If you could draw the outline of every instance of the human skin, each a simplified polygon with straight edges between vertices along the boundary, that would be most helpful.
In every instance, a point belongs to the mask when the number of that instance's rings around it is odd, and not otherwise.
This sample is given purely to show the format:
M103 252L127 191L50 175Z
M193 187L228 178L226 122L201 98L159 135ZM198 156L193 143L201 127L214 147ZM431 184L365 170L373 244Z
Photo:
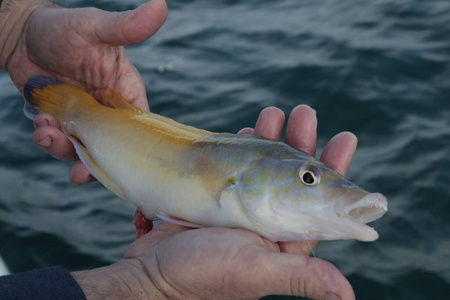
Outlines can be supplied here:
M103 268L72 273L89 299L211 299L253 299L269 294L301 295L319 299L332 299L338 295L340 299L354 299L352 288L342 274L328 262L307 256L316 242L272 243L247 230L222 228L190 229L166 223L162 224L133 243L125 254L125 258L117 263ZM145 88L139 74L129 61L122 46L144 41L157 31L167 17L167 8L163 0L153 0L132 11L117 13L105 12L94 8L64 9L42 0L4 0L0 14L0 65L2 69L8 71L14 83L21 92L28 77L37 73L50 75L80 87L98 97L99 92L107 86L113 87L132 103L143 109L148 110ZM315 154L317 121L315 111L305 105L294 108L287 123L286 142L292 146L313 155ZM73 146L59 129L56 121L51 115L39 114L34 121L36 129L33 138L38 145L57 159L77 160ZM332 138L322 153L321 160L342 174L346 171L356 147L356 138L353 134L344 132ZM239 133L251 133L275 140L280 139L285 117L280 110L272 107L262 111L254 129L245 128ZM93 179L82 163L76 162L70 176L72 183L83 184Z

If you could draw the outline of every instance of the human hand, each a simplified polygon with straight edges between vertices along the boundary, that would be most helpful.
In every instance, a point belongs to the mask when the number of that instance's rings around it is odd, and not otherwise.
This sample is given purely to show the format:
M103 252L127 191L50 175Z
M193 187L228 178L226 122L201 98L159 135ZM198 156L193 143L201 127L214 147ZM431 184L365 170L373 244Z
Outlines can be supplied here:
M250 231L242 229L216 228L191 229L164 222L153 230L135 241L125 253L125 261L139 268L145 279L151 282L145 293L150 294L155 293L171 299L252 299L271 294L295 295L311 297L317 299L354 299L353 291L349 283L339 271L329 263L320 259L307 256L316 242L297 242L275 243L265 239ZM304 105L295 107L288 121L286 139L291 146L314 155L316 148L316 132L317 122L315 111ZM321 157L322 161L342 174L346 171L356 148L356 138L353 134L346 132L333 137L325 148ZM284 114L278 108L268 108L262 111L254 129L246 128L239 133L255 134L279 141L284 123Z
M246 229L213 228L191 229L164 222L148 234L135 241L125 253L125 259L120 263L128 263L138 270L134 274L139 277L145 296L158 294L166 299L256 299L270 294L294 295L319 299L354 299L353 291L347 280L332 264L320 259L302 255L282 253L277 243L273 243ZM134 277L127 276L120 281L137 281Z
M82 88L101 101L100 92L109 85L122 94L125 98L138 107L145 110L149 109L144 85L141 77L136 69L129 60L122 46L134 44L144 41L154 34L165 21L167 14L167 8L164 0L154 0L144 4L135 10L123 12L108 12L93 8L67 8L43 6L36 9L31 15L16 48L8 59L7 68L16 87L21 91L30 76L36 74L48 74L65 82L73 84ZM35 143L56 158L67 160L78 160L74 147L59 129L56 121L50 114L39 114L34 121L36 130L33 137ZM73 183L80 184L93 180L92 176L83 164L79 160L73 167L70 177Z

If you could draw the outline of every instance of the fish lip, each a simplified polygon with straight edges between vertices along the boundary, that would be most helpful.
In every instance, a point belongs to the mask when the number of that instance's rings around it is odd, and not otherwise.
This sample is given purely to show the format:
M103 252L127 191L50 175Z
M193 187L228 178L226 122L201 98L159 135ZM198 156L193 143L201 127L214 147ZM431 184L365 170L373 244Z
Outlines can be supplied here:
M359 200L351 204L344 207L342 214L347 217L354 219L356 221L363 223L368 223L380 218L387 212L387 200L382 194L378 193L370 193Z

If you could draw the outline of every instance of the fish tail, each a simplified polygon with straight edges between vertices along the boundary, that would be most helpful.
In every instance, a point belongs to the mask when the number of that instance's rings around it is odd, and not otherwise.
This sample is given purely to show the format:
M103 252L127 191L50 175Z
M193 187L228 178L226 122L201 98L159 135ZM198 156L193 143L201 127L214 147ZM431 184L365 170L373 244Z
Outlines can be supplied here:
M90 98L96 102L94 98L83 90L79 88L63 82L55 78L45 75L34 75L28 79L24 89L24 95L25 99L24 112L28 118L33 119L39 113L48 113L54 116L59 121L68 107L72 107L73 102L77 102L77 106L79 106L83 100Z

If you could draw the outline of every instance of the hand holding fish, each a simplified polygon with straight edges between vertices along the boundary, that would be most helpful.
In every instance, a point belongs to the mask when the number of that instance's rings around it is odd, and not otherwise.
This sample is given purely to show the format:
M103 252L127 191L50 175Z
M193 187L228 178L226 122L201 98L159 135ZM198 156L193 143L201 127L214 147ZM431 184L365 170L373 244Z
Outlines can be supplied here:
M308 242L291 242L279 243L265 239L250 230L212 227L194 230L166 222L132 244L125 255L126 259L108 267L89 271L77 272L73 274L87 296L96 299L98 291L103 291L102 284L108 285L108 298L113 299L113 295L129 298L133 297L147 299L159 298L180 299L215 299L255 298L270 294L291 294L323 299L354 299L354 295L351 287L345 278L334 266L322 260L305 256L309 251ZM287 141L299 149L303 149L312 154L315 150L317 120L314 111L307 106L298 106L293 111L288 122L287 131ZM36 109L43 109L49 90L64 95L68 91L74 95L82 92L56 80L39 76L30 79L24 94L31 105L25 110L31 118ZM344 173L356 148L356 137L350 133L342 133L331 140L322 153L323 160ZM241 133L252 133L264 136L269 139L279 139L284 125L284 114L276 108L268 108L262 112L254 129L244 128ZM145 122L152 122L152 129L163 127L169 131L163 133L166 139L178 142L195 134L211 134L193 128L187 127L156 115L145 115ZM88 165L94 168L94 172L103 172L83 149L86 145L72 136L74 142ZM135 109L126 105L117 94L111 94L117 107L117 113L124 113L129 109L131 114ZM102 182L118 194L124 193L104 176ZM66 123L58 116L62 125L77 126L78 122ZM91 99L86 104L88 109L93 104L96 108L95 100ZM71 136L70 130L77 130L66 126L65 133ZM255 138L245 137L246 142L259 141ZM241 138L225 135L226 138ZM143 149L151 149L150 144ZM124 123L119 121L112 126ZM200 138L193 143L200 143ZM159 140L160 148L163 141Z
M94 9L67 10L37 1L5 1L16 14L22 6L25 22L9 23L23 25L19 39L5 44L15 46L10 53L1 52L1 68L9 71L14 82L21 91L28 76L35 73L48 73L82 88L96 97L110 85L120 91L134 106L126 105L120 95L110 89L109 94L116 110L100 108L94 99L58 80L42 77L32 77L24 91L29 105L25 110L39 128L36 132L46 132L52 145L47 151L57 157L66 158L75 154L63 134L55 128L61 128L74 144L83 161L110 190L139 206L144 205L140 201L149 195L136 193L136 189L120 185L123 178L109 177L118 174L98 154L103 152L89 137L93 124L110 133L109 125L101 120L90 119L83 107L109 113L119 118L126 117L132 127L150 125L150 140L142 139L152 145L152 139L159 139L164 135L161 166L167 157L179 156L177 161L189 163L165 165L166 178L176 175L184 187L192 187L190 196L195 199L197 194L210 202L199 208L215 210L219 219L184 208L184 220L163 211L173 209L162 201L154 212L148 209L154 205L144 204L148 216L166 219L176 224L164 223L132 245L126 254L127 259L109 267L73 274L91 300L105 282L109 292L118 288L120 292L135 296L183 298L253 298L269 294L293 294L323 299L353 299L354 295L349 284L336 268L321 260L297 254L308 254L305 242L275 242L315 238L327 239L340 238L376 239L378 234L363 224L380 217L386 210L385 198L378 194L369 194L349 182L326 166L279 143L271 146L278 172L264 169L275 161L259 159L255 171L248 172L232 159L225 159L219 169L214 159L220 155L233 158L234 150L241 154L239 162L252 158L244 149L265 154L266 140L248 137L240 138L224 134L215 134L183 126L159 116L145 114L146 106L145 91L140 77L127 59L121 45L142 41L155 32L165 19L166 7L162 1L155 0L132 12L111 15ZM275 174L276 183L286 184L293 179L306 185L315 185L320 174L329 184L318 190L322 196L329 196L337 187L348 193L349 198L336 197L341 202L333 207L336 218L343 227L336 230L332 227L324 228L315 223L310 229L302 227L289 231L291 222L274 222L269 218L263 218L267 208L262 200L271 199L272 195L256 189L262 185L268 187L266 179ZM296 108L289 119L286 137L288 144L311 154L315 153L315 113L305 105ZM322 155L322 160L341 173L345 172L356 146L356 139L352 134L344 133L332 139ZM271 108L263 111L255 129L245 129L240 133L253 133L277 140L280 136L284 118L277 109ZM57 115L57 121L49 115L36 116L36 112L70 97L76 94L80 101L91 99L78 107L68 100L70 110L47 110ZM211 227L193 230L176 225L191 218L195 221L187 225L200 225L206 220L211 226L240 227L254 230ZM149 20L152 25L145 35L133 35L136 29ZM276 191L292 195L308 189L304 186L289 191L280 184ZM243 204L245 214L228 214L239 204ZM289 170L295 168L294 176L287 178L283 169ZM158 185L160 178L150 176L149 182ZM275 206L284 199L293 199L276 195ZM290 215L289 205L294 204L288 201L282 204L289 206L282 212ZM305 193L315 201L318 193ZM239 173L225 174L234 166ZM179 194L171 192L170 200L178 198ZM50 99L53 91L57 91L57 99ZM198 147L199 152L183 151ZM165 195L154 194L154 200ZM118 134L115 138L131 137ZM34 3L25 8L22 3ZM81 57L80 50L87 50ZM131 35L121 34L129 30ZM161 128L169 130L161 134ZM277 218L283 214L271 214ZM110 125L122 124L114 121ZM148 18L154 14L160 17Z
M164 222L149 233L136 240L125 253L125 259L114 265L101 269L72 273L87 295L95 299L101 283L107 285L112 296L111 286L118 290L114 294L124 293L129 299L255 299L272 294L305 296L317 299L332 299L353 300L354 296L352 288L343 275L331 264L320 259L307 256L316 242L308 241L274 243L265 239L250 231L241 229L207 228L195 230ZM317 121L315 111L303 104L293 110L288 120L286 140L299 149L314 155L316 147L316 131ZM353 134L345 132L332 138L323 151L321 160L344 175L355 151L357 141ZM282 110L271 107L262 111L254 129L246 128L239 133L253 133L274 140L280 139L285 120ZM121 282L126 282L129 286L123 287Z
M113 265L98 269L72 273L88 298L129 299L234 299L238 298L253 299L269 294L291 294L312 297L318 299L354 299L352 288L343 275L331 264L322 260L306 256L311 246L306 242L294 242L276 243L263 238L254 232L244 229L216 228L205 228L193 230L164 221L160 226L133 243L125 254L126 258ZM313 110L306 105L295 107L289 119L287 129L287 140L296 147L312 154L315 150L317 121ZM324 149L322 156L324 162L345 173L356 147L356 137L350 133L342 133L333 138ZM264 136L269 139L279 139L284 125L284 114L274 107L263 110L254 129L245 128L240 133L252 133ZM44 96L39 93L46 91L38 89L26 89L25 93L28 99ZM51 79L44 79L56 83L54 88L67 86ZM180 126L166 119L160 119L174 126ZM188 130L184 126L178 130ZM28 111L33 112L29 106Z
M0 68L8 71L12 80L18 89L22 91L27 80L33 74L48 74L80 87L97 97L106 86L112 86L134 105L144 110L149 110L145 89L141 76L129 60L122 46L141 42L149 38L161 27L167 16L167 8L164 0L155 0L147 2L135 10L123 12L108 12L93 8L63 8L44 0L3 0L0 22ZM77 160L78 158L72 145L58 128L56 120L48 114L39 114L35 120L36 131L33 138L36 144L56 158L68 160ZM71 172L71 182L78 184L83 184L93 179L85 167L78 161Z

